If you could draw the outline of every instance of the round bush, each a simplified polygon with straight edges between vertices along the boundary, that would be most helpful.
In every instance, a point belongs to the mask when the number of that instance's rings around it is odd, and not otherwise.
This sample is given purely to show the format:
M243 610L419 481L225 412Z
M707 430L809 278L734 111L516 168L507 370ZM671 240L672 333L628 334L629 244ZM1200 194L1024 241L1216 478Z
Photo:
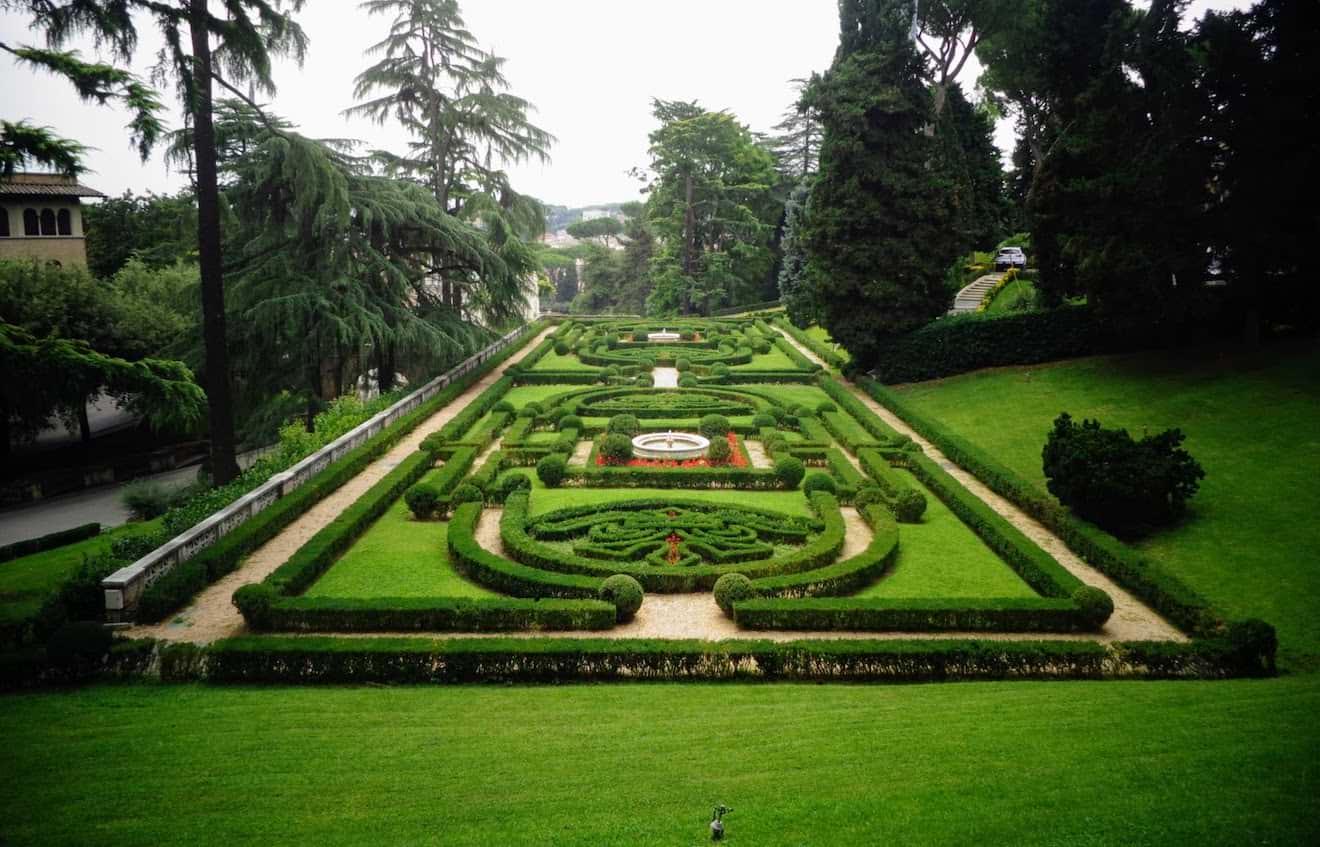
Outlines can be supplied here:
M704 415L700 420L698 429L701 435L711 439L721 438L725 437L731 428L729 420L725 416L717 414Z
M472 483L465 482L459 485L455 488L451 497L451 502L454 504L473 502L482 502L484 499L484 494L478 486Z
M618 377L621 372L619 366L615 365L609 365L604 368L603 372L606 377Z
M883 496L878 488L871 486L859 488L853 499L854 505L859 507L869 505L882 504L884 500Z
M699 387L700 384L697 378L691 374L684 374L679 377L678 384L679 388L694 388Z
M646 388L653 387L654 381L652 375L644 373L637 377L634 383L637 387L644 387Z
M1098 629L1107 621L1114 611L1114 605L1111 597L1102 590L1088 585L1077 589L1072 596L1072 600L1078 605L1081 616L1088 626Z
M428 484L417 484L408 489L404 494L405 503L416 519L421 520L426 520L433 516L436 511L441 499L441 492L435 486Z
M789 409L790 414L799 418L810 417L814 414L810 407L804 404L793 404Z
M575 415L567 414L560 418L558 422L558 428L561 432L566 429L581 429L582 423L581 418Z
M529 405L517 410L516 417L521 418L534 418L540 413Z
M927 504L925 496L920 492L910 489L900 491L893 504L893 509L895 516L900 522L911 523L917 523L926 510Z
M826 401L827 402L822 402L816 406L816 412L820 414L836 412L838 410L836 405L834 403Z
M519 491L531 490L532 486L531 480L525 473L519 472L514 472L506 476L500 483L499 487L500 499L502 503L512 494Z
M781 422L783 426L792 429L798 429L800 426L800 421L799 417L793 414L786 414Z
M806 476L802 486L804 493L810 493L814 491L824 491L833 494L837 493L837 487L835 481L829 474L821 472L814 472Z
M531 408L536 415L541 415L544 411L544 407L542 403L538 401L530 401L525 404L524 408Z
M607 461L618 463L625 463L633 457L633 446L631 437L622 433L614 432L606 435L602 440L599 452Z
M550 454L539 460L536 466L536 472L538 477L547 488L554 488L560 485L567 473L567 464L565 458L558 454Z
M771 342L764 340L759 340L752 346L755 353L764 355L770 353L771 349Z
M682 373L690 370L692 366L690 359L683 357L679 357L676 361L675 366L678 371Z
M775 476L784 488L793 489L801 482L805 472L804 464L796 458L788 456L775 460L774 471Z
M604 579L598 593L600 599L613 604L616 608L617 621L624 622L633 618L644 600L644 591L640 582L630 575L616 574Z
M740 573L729 573L721 576L714 585L713 592L717 604L725 614L732 617L733 613L732 607L734 602L755 598L756 591L748 577Z
M556 342L553 349L556 354L562 356L567 355L571 349L567 343L561 340Z
M786 411L783 408L776 405L772 405L766 408L766 413L774 420L776 425L782 423L787 415Z
M753 426L760 428L774 427L776 423L775 419L769 414L762 412L753 416L752 421Z
M774 455L785 451L789 448L787 440L781 433L777 433L765 442L765 449L769 454Z
M707 459L713 463L724 463L729 461L732 456L732 449L726 437L718 437L711 440L707 453Z
M493 406L492 411L495 412L510 413L514 411L513 405L508 400L501 400Z
M711 375L720 378L726 377L729 373L729 367L723 363L717 363L711 367L710 371Z
M640 424L637 417L631 414L618 414L610 418L607 427L607 433L616 433L625 435L631 437L637 435L640 431Z
M731 344L725 343L720 343L717 349L720 353L726 355L732 355L734 352L734 348Z

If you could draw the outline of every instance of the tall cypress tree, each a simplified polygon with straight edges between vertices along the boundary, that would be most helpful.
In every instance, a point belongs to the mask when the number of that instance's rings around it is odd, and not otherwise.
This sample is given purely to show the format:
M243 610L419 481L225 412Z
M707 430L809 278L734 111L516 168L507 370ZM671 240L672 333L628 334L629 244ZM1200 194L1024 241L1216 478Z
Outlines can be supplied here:
M825 131L818 178L811 195L801 236L807 251L807 280L825 329L849 350L856 365L866 367L877 359L884 336L911 330L934 318L946 305L941 283L943 272L955 255L947 208L949 185L938 164L934 138L925 132L933 119L932 97L922 79L923 65L908 37L912 5L901 0L840 0L841 42L830 70L812 84L807 100L818 110Z
M805 328L815 320L817 310L805 280L806 260L800 233L804 212L810 193L810 181L804 178L794 189L785 205L785 220L782 247L782 262L778 278L780 295L789 319L794 325Z

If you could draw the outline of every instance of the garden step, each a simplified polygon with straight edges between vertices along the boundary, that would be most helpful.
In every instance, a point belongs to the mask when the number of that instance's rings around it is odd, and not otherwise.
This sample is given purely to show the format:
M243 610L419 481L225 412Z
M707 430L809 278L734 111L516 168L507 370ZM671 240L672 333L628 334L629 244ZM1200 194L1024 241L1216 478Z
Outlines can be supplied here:
M1003 277L1003 273L996 272L979 277L959 291L954 299L953 307L949 310L948 314L959 314L975 311L983 301L987 293L995 287Z

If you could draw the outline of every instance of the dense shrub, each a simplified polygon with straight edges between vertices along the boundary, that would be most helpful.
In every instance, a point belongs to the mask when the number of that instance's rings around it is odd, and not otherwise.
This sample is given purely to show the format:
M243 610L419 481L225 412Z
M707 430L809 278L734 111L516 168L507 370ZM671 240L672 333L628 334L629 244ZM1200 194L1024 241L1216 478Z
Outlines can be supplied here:
M733 603L754 598L756 593L751 581L748 577L740 573L729 573L721 576L716 582L713 589L714 598L721 609L726 615L733 616Z
M438 488L429 484L418 484L407 490L405 494L405 503L416 519L421 520L426 520L432 517L440 503L442 494Z
M699 387L700 383L696 377L689 373L685 373L680 376L678 380L678 387L683 388L695 388Z
M559 486L567 473L567 463L563 455L557 454L550 454L539 460L536 465L536 473L541 482L548 488L554 488Z
M786 456L776 460L774 466L774 474L784 488L791 489L796 488L803 478L805 471L803 463L798 459L791 456Z
M90 523L69 529L1 546L0 547L0 562L71 544L98 535L102 529L99 523ZM138 536L124 536L128 538L133 538ZM136 555L133 559L140 558Z
M1101 589L1086 585L1076 590L1072 596L1072 600L1077 606L1082 619L1091 626L1097 629L1104 625L1114 611L1114 605L1111 597Z
M729 461L732 457L733 451L727 439L722 436L717 436L712 438L707 453L707 459L713 463L724 463Z
M606 433L616 433L625 435L629 437L635 436L640 433L641 428L637 416L630 414L618 414L610 418L607 425Z
M798 403L800 404L793 404L789 409L790 414L799 418L811 417L814 414L812 409L807 405Z
M121 494L121 500L129 512L132 520L141 521L150 520L164 514L180 499L180 493L171 491L158 483L143 480L131 483L124 488Z
M859 507L868 505L883 504L885 500L880 490L872 484L863 486L859 488L853 498L853 504Z
M647 373L643 373L637 377L634 383L634 386L648 388L654 386L654 380L651 374Z
M699 424L699 434L711 439L724 438L731 429L729 421L724 415L711 414L701 417Z
M676 370L682 373L689 371L692 366L691 360L686 357L680 357L676 359L675 366Z
M891 504L896 518L901 522L908 523L915 523L919 522L927 507L927 502L923 493L910 488L898 491Z
M582 426L582 419L576 415L570 414L566 414L558 420L558 430L562 432L567 429L573 429L580 430Z
M600 599L616 606L618 622L624 622L631 620L641 606L644 599L644 591L642 586L634 577L624 574L616 574L606 578L602 583L599 592Z
M570 345L562 340L555 343L554 348L554 352L558 355L562 356L567 355L570 351Z
M816 407L816 412L819 414L838 412L838 407L832 402L825 401L820 403Z
M753 416L752 421L752 425L758 429L765 428L773 428L776 424L775 418L768 414L763 412Z
M515 410L511 402L505 400L501 400L492 407L491 411L495 413L513 413Z
M1173 521L1184 512L1186 500L1195 494L1205 471L1181 446L1185 436L1176 428L1136 441L1123 429L1103 429L1098 421L1085 420L1078 426L1066 412L1056 419L1043 451L1043 467L1049 491L1079 515L1118 535L1137 535Z
M814 472L806 476L802 488L803 492L808 494L814 491L825 491L831 494L835 494L837 490L836 482L829 474L821 472Z
M471 502L482 502L484 499L484 495L480 488L471 482L466 482L457 486L454 490L451 496L451 503L456 504Z
M783 408L777 405L771 405L766 408L766 412L774 421L776 425L780 425L785 419L788 413Z
M723 363L717 363L710 368L710 374L715 377L722 378L728 376L730 371L728 366Z
M599 450L599 454L609 461L620 463L628 462L633 456L633 446L631 438L625 434L617 432L613 432L603 437Z
M91 669L111 650L113 634L98 621L75 621L63 625L50 636L46 647L47 659L54 666L64 668Z
M525 473L517 472L511 472L499 482L499 498L502 503L509 495L517 491L528 490L532 489L532 484L531 480Z

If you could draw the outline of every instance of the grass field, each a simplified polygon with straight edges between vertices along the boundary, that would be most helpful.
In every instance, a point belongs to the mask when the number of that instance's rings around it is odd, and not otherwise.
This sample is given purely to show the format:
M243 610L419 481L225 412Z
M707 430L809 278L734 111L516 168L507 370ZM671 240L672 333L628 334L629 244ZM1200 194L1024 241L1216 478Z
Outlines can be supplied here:
M1145 683L990 683L911 686L619 685L613 686L293 689L127 686L5 697L0 709L0 838L6 845L319 844L693 845L710 842L705 829L713 804L731 805L728 843L750 845L1002 844L1165 845L1314 844L1320 837L1320 741L1313 724L1320 707L1320 678L1307 677L1261 681Z
M835 342L828 332L822 327L818 325L814 325L805 330L805 334L814 339L832 348ZM847 350L841 347L834 351L846 361L851 358Z
M915 408L986 449L999 460L1044 489L1040 452L1052 421L1061 411L1129 429L1135 436L1177 426L1188 436L1184 446L1202 463L1207 474L1184 522L1135 546L1172 569L1231 616L1259 616L1277 625L1284 653L1320 654L1320 570L1314 565L1320 546L1320 483L1320 348L1309 342L1253 351L1204 349L1087 359L1042 366L999 369L904 387L901 393Z
M602 504L625 498L630 499L677 497L705 502L720 503L777 510L789 514L810 515L811 511L803 494L796 491L683 490L638 488L622 489L594 489L572 488L546 489L533 477L534 492L531 497L530 514L535 515L572 506Z
M757 354L753 356L750 364L733 367L731 370L739 372L776 370L794 370L798 367L788 356L777 347L771 347L770 352L765 354Z
M597 366L585 365L573 352L562 356L552 350L547 353L534 365L533 370L597 370Z

